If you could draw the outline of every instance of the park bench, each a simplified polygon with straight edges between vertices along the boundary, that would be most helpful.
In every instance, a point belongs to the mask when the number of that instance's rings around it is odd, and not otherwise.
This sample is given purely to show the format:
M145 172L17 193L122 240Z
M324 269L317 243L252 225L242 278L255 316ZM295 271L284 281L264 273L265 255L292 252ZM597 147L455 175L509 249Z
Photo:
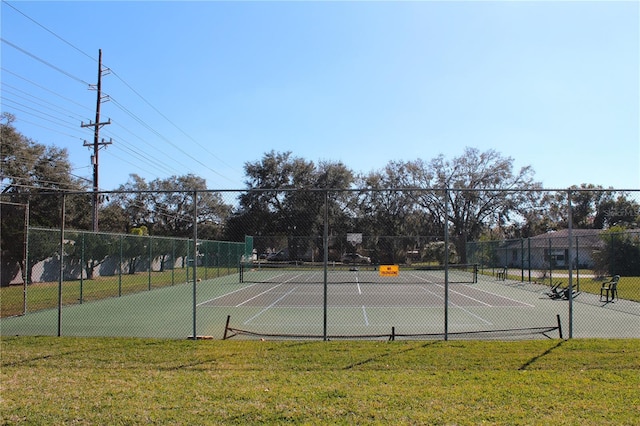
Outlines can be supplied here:
M503 269L498 270L496 274L497 280L505 281L506 280L507 272L507 268L505 267L501 268Z

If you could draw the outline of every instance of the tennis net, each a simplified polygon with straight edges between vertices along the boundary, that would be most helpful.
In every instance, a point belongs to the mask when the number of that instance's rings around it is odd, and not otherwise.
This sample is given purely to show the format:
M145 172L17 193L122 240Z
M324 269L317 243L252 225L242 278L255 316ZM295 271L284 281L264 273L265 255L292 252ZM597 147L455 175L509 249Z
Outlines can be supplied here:
M477 283L478 277L478 264L468 264L434 265L392 265L392 269L384 265L362 265L356 266L333 262L326 265L326 270L324 264L302 263L253 262L240 264L240 283L277 283L316 284L326 282L330 284L374 283L387 284L443 284L447 281L451 283L463 283L470 284ZM390 269L390 274L386 269Z

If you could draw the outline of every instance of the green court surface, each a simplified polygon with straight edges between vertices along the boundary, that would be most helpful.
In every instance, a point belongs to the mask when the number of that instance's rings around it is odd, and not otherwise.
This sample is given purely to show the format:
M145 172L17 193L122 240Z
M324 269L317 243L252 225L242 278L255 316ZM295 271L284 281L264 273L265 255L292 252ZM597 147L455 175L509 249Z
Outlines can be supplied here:
M564 338L571 337L640 338L640 304L624 300L600 302L597 295L581 293L572 301L573 323L569 322L570 305L568 300L552 300L544 295L545 287L479 275L477 283L450 283L448 296L449 308L445 310L445 295L442 277L412 272L413 276L401 273L402 279L377 279L372 271L353 271L325 287L322 280L307 274L278 277L274 275L252 282L241 282L238 274L198 282L194 289L193 282L129 295L42 311L0 320L1 335L57 335L60 323L60 334L67 336L96 336L151 337L179 339L192 336L195 322L196 335L221 339L225 335L227 319L233 331L227 332L231 336L239 330L257 334L241 334L233 338L288 338L283 335L299 338L321 338L325 335L330 338L359 338L363 336L383 338L392 333L404 338L443 338L446 315L449 338L559 338L558 317ZM494 331L488 334L478 332Z

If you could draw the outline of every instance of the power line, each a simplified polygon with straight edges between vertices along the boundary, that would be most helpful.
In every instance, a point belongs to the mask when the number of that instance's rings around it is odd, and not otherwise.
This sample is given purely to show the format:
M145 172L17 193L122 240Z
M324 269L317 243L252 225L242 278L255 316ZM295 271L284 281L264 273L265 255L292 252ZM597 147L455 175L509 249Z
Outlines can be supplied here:
M1 70L14 76L33 85L62 99L69 102L88 110L92 110L85 105L79 103L74 100L69 98L35 82L24 77L4 67L0 67Z
M76 50L90 59L94 61L96 60L93 57L72 44L57 34L38 22L21 11L5 0L1 1L10 7L18 13L43 29L48 32L55 37L72 48Z
M113 75L117 78L131 90L141 99L162 117L166 120L182 133L199 146L199 147L224 164L229 167L233 168L225 162L220 158L214 154L210 152L207 148L202 145L189 135L161 112L147 100L117 74L118 73L113 72ZM219 175L225 178L226 177L211 169L210 170Z
M30 57L46 65L59 72L76 81L89 86L89 83L58 67L41 58L14 44L3 38L0 38L0 41L8 45Z
M18 107L14 106L12 109L26 114L34 117L40 120L49 122L64 128L70 129L74 129L77 127L70 125L65 125L60 123L61 120L57 117L44 113L37 111L33 108L26 106L6 98L2 97L4 103L8 102L19 105ZM52 130L52 129L43 126L43 125L25 120L19 120L23 122L32 124L42 128ZM75 138L82 139L81 137L76 136L64 133L62 133L70 136ZM36 112L36 113L20 108L20 106L31 110ZM50 118L42 117L44 116L52 117ZM58 120L59 121L52 120L51 118ZM62 132L56 131L60 134Z
M118 74L111 69L111 73L146 104L151 108L165 120L198 146L203 151L215 158L223 164L231 168L228 164L197 141L171 120L128 83ZM122 104L113 102L119 107L146 128L160 138L189 158L222 178L231 182L231 179L215 170L195 156L184 150L178 145L172 142L150 126L122 105ZM6 4L12 8L12 9L56 38L91 60L96 62L95 58L62 37L4 0L1 1ZM73 79L89 86L91 85L82 79L78 78L32 53L4 39L1 40L12 47ZM11 73L29 82L30 81L14 73ZM46 90L49 90L32 82L31 83ZM172 161L177 161L173 157Z
M128 151L129 155L134 155L140 161L155 167L162 173L179 174L180 170L172 167L167 163L160 159L154 156L150 153L155 147L139 136L134 133L127 127L119 126L132 135L144 143L148 145L151 149L143 153L136 150L133 144L129 144L125 138L109 130L106 133L118 140L119 144L129 145L131 147L122 147ZM24 104L17 102L6 96L0 96L4 100L24 107L26 110L12 105L12 109L34 117L44 121L49 121L66 129L75 130L77 125L64 120L58 117L49 114L45 114L54 120L47 119L40 116L43 112ZM69 114L74 114L67 117L77 120L81 120L83 116L65 108L43 99L10 85L3 81L1 85L6 86L26 95L26 96L14 95L26 100L30 98L37 99L43 103L31 101L33 104L41 106L45 109L56 112L57 109ZM45 126L40 122L31 121L20 118L19 122L30 124L34 126L76 139L83 140L85 138ZM140 168L140 163L132 163L114 155L120 160L128 163L137 168ZM13 90L4 90L3 95L6 93L13 94ZM145 171L153 175L156 174L146 169ZM9 105L5 101L3 105ZM187 166L181 165L183 169Z
M54 103L29 93L16 87L9 84L3 81L1 86L5 86L9 88L9 91L5 88L1 93L7 93L12 94L17 97L28 101L32 98L40 102L32 101L35 104L51 110L58 110L64 113L74 114L76 117L67 116L76 120L81 118L82 116L78 114L73 111L55 104Z
M29 113L32 115L38 117L37 113L42 116L52 118L50 119L41 117L41 119L55 123L56 122L51 119L55 119L60 121L64 123L64 121L58 117L41 111L26 105L4 96L0 96L5 102L9 101L8 102L19 106L35 112L36 113ZM19 109L14 107L13 109Z
M228 178L220 173L212 169L204 163L199 159L183 149L164 136L147 124L142 120L114 99L112 98L110 99L124 111L128 113L131 117L135 119L153 133L177 150L197 163L201 165L216 174L228 180Z
M66 136L76 139L80 140L84 140L83 138L78 136L67 133L48 127L44 126L39 123L34 122L28 120L20 119L20 122L23 122L40 128Z

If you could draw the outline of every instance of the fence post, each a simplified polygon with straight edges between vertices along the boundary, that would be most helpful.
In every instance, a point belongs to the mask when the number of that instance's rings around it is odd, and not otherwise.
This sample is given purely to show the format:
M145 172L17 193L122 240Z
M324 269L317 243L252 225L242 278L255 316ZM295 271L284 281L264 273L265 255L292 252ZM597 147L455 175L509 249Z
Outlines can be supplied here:
M521 264L521 282L524 282L524 239L521 238L520 250L521 254L520 262Z
M172 239L172 249L171 260L172 264L171 271L171 284L175 286L175 269L176 265L175 252L175 243L176 243L175 239Z
M82 238L81 252L80 271L80 288L79 303L82 304L83 302L83 287L84 281L83 277L84 275L85 253L85 232L81 232Z
M568 265L569 281L568 285L569 317L569 338L573 338L573 249L572 245L573 241L572 229L573 231L572 214L572 190L567 190L568 210L568 238L567 236L568 244Z
M149 234L148 241L148 290L151 290L152 286L151 285L151 280L152 260L152 238Z
M23 282L23 315L27 314L28 305L27 302L28 290L27 290L29 278L29 245L29 206L30 201L28 200L26 204L25 211L25 232L24 251L24 255Z
M124 236L120 234L119 243L119 258L118 279L118 296L121 297L122 295L122 278L123 256L123 240Z
M189 274L190 267L189 262L190 256L189 258L191 247L191 240L187 238L186 245L186 255L183 259L183 266L185 267L186 277L187 284L191 280L189 279L190 273Z
M445 285L444 306L444 341L448 340L448 330L449 326L448 321L449 289L449 276L448 272L449 266L449 227L448 212L449 204L448 206L449 191L448 186L445 190L444 219L444 243L445 241L444 260L445 267L444 276Z
M64 257L64 241L65 219L65 205L66 197L64 193L62 195L61 215L60 236L59 257L60 261L59 268L58 296L57 329L57 336L61 337L62 305L62 289L64 277L63 278L64 265L63 267Z
M553 287L553 278L552 280L553 273L553 269L552 252L552 243L551 238L552 237L548 238L548 253L547 258L548 256L549 272L549 285Z
M198 256L197 243L198 238L197 219L198 210L197 201L197 195L198 193L196 189L193 193L193 239L194 243L193 256L193 290L192 305L193 327L193 338L196 339L197 337L197 321L196 317L197 297L197 260Z
M531 282L531 272L532 268L531 263L531 239L529 236L527 239L527 259L528 269L528 282Z
M614 245L616 240L615 241L614 235L612 232L610 235L610 252L609 271L609 275L612 276L615 274L615 249Z
M577 235L575 238L575 257L576 277L576 284L577 290L579 293L580 289L580 276L579 267L580 269L579 262L579 238Z
M204 264L204 275L205 275L204 279L206 280L208 279L209 261L209 254L208 249L209 251L209 247L208 240L206 245L205 243L203 256Z
M323 310L323 341L328 341L327 322L328 320L327 315L328 281L328 211L328 189L325 189L324 194L324 216L323 239Z

